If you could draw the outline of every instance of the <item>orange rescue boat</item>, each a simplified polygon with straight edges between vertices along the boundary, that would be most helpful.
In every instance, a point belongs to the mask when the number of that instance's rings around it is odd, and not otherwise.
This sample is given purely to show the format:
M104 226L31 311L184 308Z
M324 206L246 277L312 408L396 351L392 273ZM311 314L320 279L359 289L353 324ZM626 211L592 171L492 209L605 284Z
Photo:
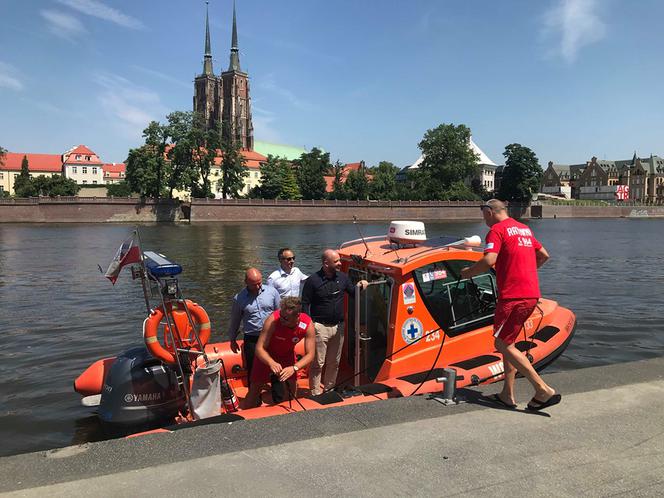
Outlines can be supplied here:
M427 240L423 223L416 222L392 222L387 236L368 237L344 243L339 248L343 269L353 281L367 280L370 284L364 291L357 285L355 296L345 298L345 341L336 387L318 396L309 395L307 369L298 373L298 393L295 398L273 404L269 389L263 392L263 406L242 410L242 401L247 391L247 375L241 354L232 352L229 342L207 343L210 333L209 319L202 307L182 298L175 276L182 269L154 253L144 252L145 278L159 282L167 299L150 313L144 324L145 347L134 348L116 357L97 360L74 381L75 390L84 396L84 403L98 408L99 417L105 422L145 428L145 424L166 427L172 424L190 423L194 418L190 398L193 378L197 369L218 360L223 401L218 414L205 422L236 421L428 393L441 393L441 377L456 377L455 388L498 382L503 379L503 363L494 346L492 329L497 289L493 271L465 280L460 278L460 270L483 257L478 236L468 238L444 237ZM573 336L576 320L573 312L554 301L542 298L525 325L516 347L523 352L538 371L554 361L566 348ZM304 353L302 340L295 348L296 356Z

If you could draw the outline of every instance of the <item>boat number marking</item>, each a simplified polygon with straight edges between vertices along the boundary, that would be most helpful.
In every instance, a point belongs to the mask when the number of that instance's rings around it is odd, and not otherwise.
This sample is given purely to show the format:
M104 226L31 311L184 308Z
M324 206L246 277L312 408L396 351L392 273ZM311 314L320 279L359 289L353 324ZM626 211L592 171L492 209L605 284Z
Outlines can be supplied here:
M408 344L410 344L416 341L422 337L423 333L423 327L421 322L416 318L409 318L403 323L402 327L401 332L403 340Z
M429 331L425 336L425 342L434 342L440 340L441 336L439 331Z
M490 371L493 376L496 376L503 373L504 371L504 365L502 361L499 362L488 366Z

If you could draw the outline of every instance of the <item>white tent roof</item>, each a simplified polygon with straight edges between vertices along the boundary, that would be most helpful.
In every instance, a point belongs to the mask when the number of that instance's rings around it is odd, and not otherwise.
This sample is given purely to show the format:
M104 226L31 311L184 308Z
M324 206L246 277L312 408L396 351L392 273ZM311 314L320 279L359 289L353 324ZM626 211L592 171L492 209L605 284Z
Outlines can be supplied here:
M479 156L478 164L484 165L497 166L480 148L476 145L471 136L470 141L470 145L471 149L475 154ZM417 169L424 159L424 155L422 155L407 169Z

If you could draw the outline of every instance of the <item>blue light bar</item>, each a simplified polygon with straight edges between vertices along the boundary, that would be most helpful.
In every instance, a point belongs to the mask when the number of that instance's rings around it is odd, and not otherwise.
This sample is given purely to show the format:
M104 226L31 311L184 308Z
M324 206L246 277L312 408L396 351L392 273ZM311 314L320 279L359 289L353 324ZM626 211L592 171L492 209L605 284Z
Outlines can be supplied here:
M182 268L179 264L171 262L161 255L152 251L145 251L143 254L146 268L148 272L157 278L170 277L178 275L182 272Z

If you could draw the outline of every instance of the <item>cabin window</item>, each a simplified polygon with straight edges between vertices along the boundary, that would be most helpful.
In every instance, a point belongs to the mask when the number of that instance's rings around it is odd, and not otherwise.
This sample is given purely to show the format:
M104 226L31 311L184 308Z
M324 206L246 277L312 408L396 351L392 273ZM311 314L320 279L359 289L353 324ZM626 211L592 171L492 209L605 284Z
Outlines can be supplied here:
M472 279L458 280L461 269L472 264L469 260L449 260L430 264L418 269L413 272L418 289L424 303L432 317L448 336L452 337L493 323L497 293L495 279L492 273L481 274Z

